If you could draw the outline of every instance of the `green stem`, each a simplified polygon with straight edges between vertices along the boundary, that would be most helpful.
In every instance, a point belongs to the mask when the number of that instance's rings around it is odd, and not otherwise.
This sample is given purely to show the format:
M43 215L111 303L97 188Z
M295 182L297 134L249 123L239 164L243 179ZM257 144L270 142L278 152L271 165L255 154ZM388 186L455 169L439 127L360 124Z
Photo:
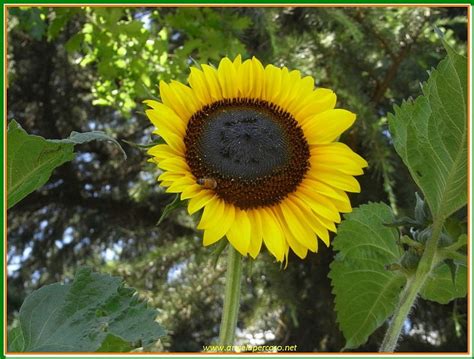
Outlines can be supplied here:
M464 254L456 252L440 251L440 256L444 259L450 259L455 260L461 263L466 264L467 262L467 256Z
M391 321L379 351L382 352L393 352L396 346L404 323L414 303L419 292L423 286L430 273L435 262L436 253L439 239L441 235L442 229L444 222L444 218L439 217L434 220L432 230L432 235L426 243L425 249L418 265L416 273L412 277L408 278L407 282L400 296L399 302Z
M229 246L225 292L224 305L220 329L219 345L226 346L233 345L234 343L235 332L237 324L237 320L240 301L241 278L242 268L242 256L236 251L232 245Z
M407 283L401 294L399 304L390 323L389 327L386 333L383 341L379 351L382 352L393 352L395 348L398 341L403 324L415 300L419 290L421 288L416 281L414 277L408 279Z
M463 237L463 239L459 240L447 247L443 248L443 251L448 251L455 252L461 248L467 245L467 237Z

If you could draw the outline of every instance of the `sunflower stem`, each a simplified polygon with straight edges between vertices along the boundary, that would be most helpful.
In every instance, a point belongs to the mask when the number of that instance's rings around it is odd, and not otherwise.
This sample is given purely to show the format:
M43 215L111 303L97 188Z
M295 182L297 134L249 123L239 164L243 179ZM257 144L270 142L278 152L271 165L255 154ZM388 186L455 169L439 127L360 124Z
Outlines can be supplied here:
M444 217L438 217L433 222L432 231L432 235L426 243L425 249L418 265L416 273L408 278L407 282L400 296L399 302L388 328L379 351L380 352L394 352L399 339L402 327L412 308L416 299L426 280L429 276L433 268L437 263L437 252L438 244L444 222Z
M220 328L219 345L224 346L232 346L234 343L235 334L237 323L238 314L240 302L241 278L242 270L242 257L231 244L228 251L226 282L224 304Z

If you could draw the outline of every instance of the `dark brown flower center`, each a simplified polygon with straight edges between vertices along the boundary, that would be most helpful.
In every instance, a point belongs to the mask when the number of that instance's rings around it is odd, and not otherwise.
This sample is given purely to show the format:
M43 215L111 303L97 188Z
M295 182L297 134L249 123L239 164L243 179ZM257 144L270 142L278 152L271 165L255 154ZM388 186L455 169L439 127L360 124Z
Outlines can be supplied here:
M256 208L276 204L297 188L308 168L309 148L302 130L292 115L273 104L263 100L242 98L244 99L225 99L206 106L192 116L188 124L184 140L186 148L186 160L194 176L202 183L213 183L212 188L221 199L242 209Z

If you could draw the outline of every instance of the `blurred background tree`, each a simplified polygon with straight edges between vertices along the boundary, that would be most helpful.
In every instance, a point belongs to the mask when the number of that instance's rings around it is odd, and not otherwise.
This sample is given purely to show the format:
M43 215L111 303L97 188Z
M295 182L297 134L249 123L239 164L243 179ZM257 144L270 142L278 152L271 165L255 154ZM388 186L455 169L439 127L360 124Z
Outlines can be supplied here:
M370 167L361 179L363 193L352 196L353 207L371 201L384 201L402 216L414 205L416 187L394 151L385 115L406 98L420 95L420 83L428 78L427 70L436 65L445 53L433 27L442 29L448 42L460 53L466 54L467 28L467 7L319 8L147 8L19 7L8 9L8 119L15 119L29 132L49 138L65 138L72 131L102 130L120 140L141 144L150 143L152 127L144 114L142 100L159 97L158 84L160 80L185 81L191 65L197 62L216 64L222 56L256 56L264 62L299 70L316 78L316 85L333 89L338 95L338 106L349 109L358 115L357 124L341 138L370 162ZM12 323L26 295L40 286L71 277L78 266L89 265L98 270L121 275L155 306L162 309L159 319L170 334L156 349L162 351L200 351L217 339L222 303L225 258L220 258L214 266L213 248L202 248L200 232L194 229L196 221L180 209L156 226L164 207L173 200L155 181L160 172L148 162L144 150L124 144L129 159L125 162L116 148L103 143L83 145L76 160L57 169L49 183L10 210L8 214L8 321ZM298 351L339 351L344 345L344 339L337 326L330 283L326 276L333 256L331 249L322 248L318 254L308 256L303 262L292 255L287 269L282 269L265 251L255 262L247 258L238 333L239 344L297 345ZM405 327L398 351L467 351L466 302L465 298L443 305L420 301ZM384 331L382 326L359 351L376 351ZM458 217L465 222L467 214L462 210Z

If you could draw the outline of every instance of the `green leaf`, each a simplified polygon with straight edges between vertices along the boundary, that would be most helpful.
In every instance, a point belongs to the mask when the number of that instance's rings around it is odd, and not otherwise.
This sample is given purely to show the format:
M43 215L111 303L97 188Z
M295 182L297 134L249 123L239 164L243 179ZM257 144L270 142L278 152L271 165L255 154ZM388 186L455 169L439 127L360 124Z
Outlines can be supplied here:
M57 143L62 143L81 144L93 141L108 141L114 143L118 147L122 154L125 160L127 159L127 155L117 140L102 131L93 131L81 133L74 131L72 131L70 135L67 139L55 140L49 140L50 142Z
M427 83L422 86L423 94L414 101L404 102L401 107L394 107L395 115L389 115L390 130L393 135L395 148L407 166L413 178L424 194L434 217L440 216L445 218L466 204L467 196L467 109L466 101L467 71L467 63L465 58L455 53L452 49L445 45L448 55L431 73Z
M379 203L371 203L359 207L345 217L338 229L338 234L333 243L334 250L338 252L331 266L329 275L332 283L338 322L346 340L345 348L355 348L366 342L369 335L382 324L394 311L398 301L400 291L405 282L405 277L398 271L388 271L387 266L400 261L403 253L397 243L399 236L397 229L386 227L385 223L394 223L393 213L387 205Z
M57 37L71 17L77 10L73 8L56 8L54 11L55 15L54 19L50 23L48 27L47 33L48 37L48 41L54 40Z
M82 33L78 33L74 35L66 42L65 47L65 48L68 53L72 53L77 51L79 50L81 45L84 40L84 34Z
M7 132L7 187L8 207L9 209L29 194L46 183L54 169L64 163L74 158L73 145L69 143L55 143L48 141L40 136L30 135L25 132L17 122L13 120L9 124Z
M95 106L110 106L112 104L110 100L103 98L99 98L101 99L96 99L92 101L92 104Z
M228 245L228 241L226 240L221 240L216 244L214 249L212 253L210 254L214 257L213 262L213 267L216 268L218 261L223 251L227 246ZM252 263L252 261L249 262Z
M443 264L434 269L425 283L420 292L420 296L425 299L437 302L441 304L446 304L456 298L465 297L467 292L467 267L463 264L457 263L457 271L455 277L455 283L453 283L452 275L449 267L445 262Z
M27 297L20 310L19 318L20 326L24 339L24 352L61 351L73 352L77 351L92 352L99 350L106 351L121 351L152 344L165 335L165 331L155 320L158 311L150 308L135 294L135 290L124 286L120 278L92 272L89 268L82 268L77 272L73 282L66 284L57 283L45 286L35 291Z
M186 202L180 199L180 195L178 194L177 193L172 202L167 205L166 206L163 211L156 225L158 226L162 223L164 219L170 215L173 211L177 209L185 206Z
M121 141L131 146L140 150L147 150L159 144L162 144L167 143L160 137L155 141L151 143L147 144L139 144L131 141L123 140Z
M21 328L19 326L8 331L8 351L11 352L23 352L24 350L24 340Z
M100 347L96 352L130 352L133 348L129 343L121 338L111 334L108 334L104 341Z
M101 131L95 131L80 133L73 131L67 139L55 140L48 140L36 135L30 135L13 119L8 126L7 137L7 173L8 207L9 209L29 194L46 183L55 168L74 158L74 145L81 144L92 141L109 141L114 143L119 148L125 160L127 157L123 149L117 141L113 138Z

